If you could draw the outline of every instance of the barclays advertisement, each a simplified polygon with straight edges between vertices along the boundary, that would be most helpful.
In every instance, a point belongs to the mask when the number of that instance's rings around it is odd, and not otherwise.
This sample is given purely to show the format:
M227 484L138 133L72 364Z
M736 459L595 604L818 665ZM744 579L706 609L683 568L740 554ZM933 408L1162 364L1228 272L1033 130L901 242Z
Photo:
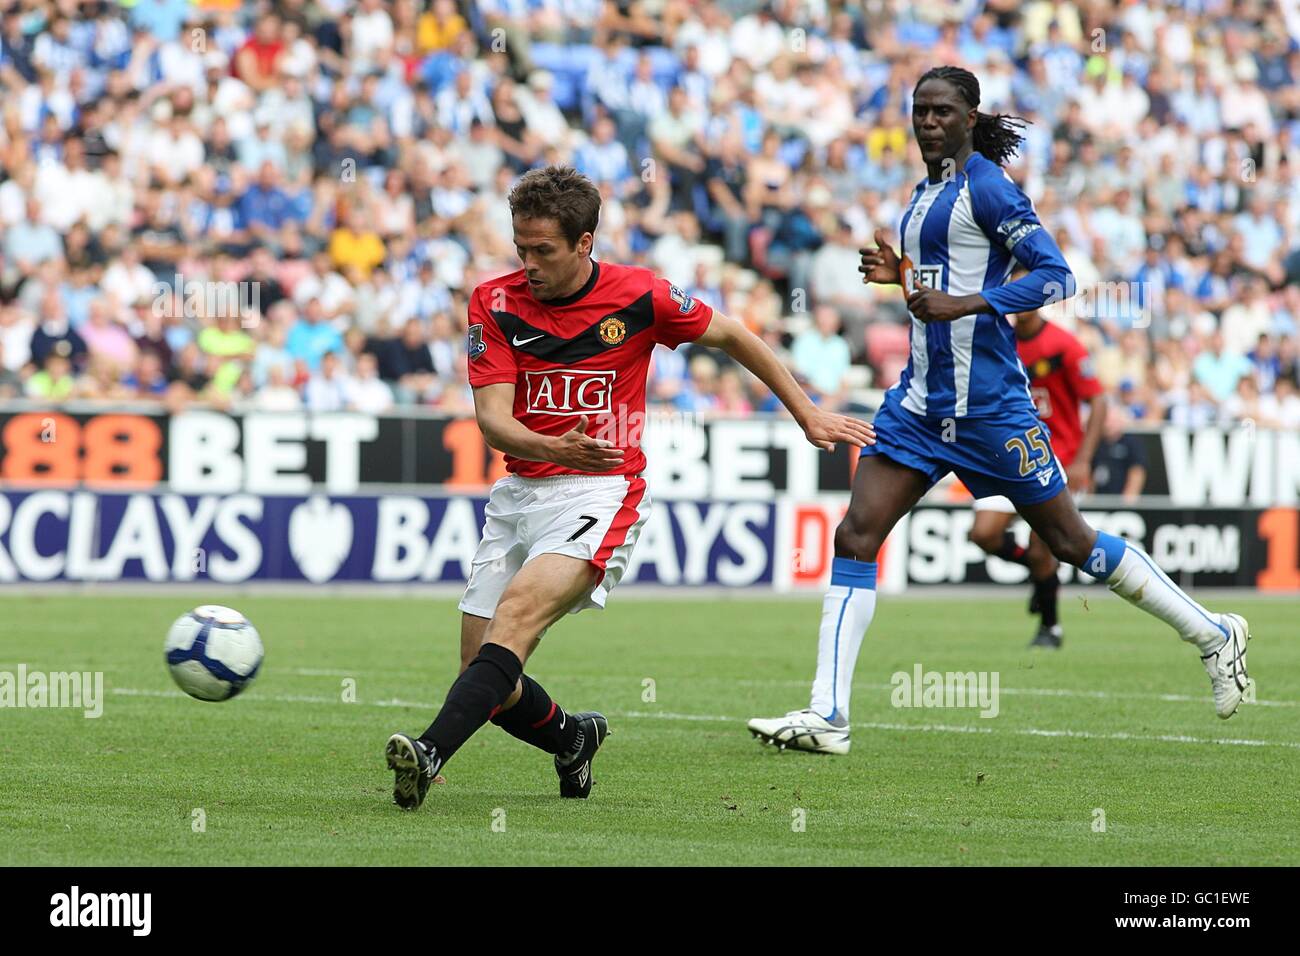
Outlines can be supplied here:
M185 495L153 492L115 493L46 488L0 493L0 583L56 581L117 581L242 583L247 581L412 583L465 582L480 536L486 497L464 496L425 497L413 495L343 496ZM770 502L655 502L636 546L625 582L741 587L773 584L777 508Z

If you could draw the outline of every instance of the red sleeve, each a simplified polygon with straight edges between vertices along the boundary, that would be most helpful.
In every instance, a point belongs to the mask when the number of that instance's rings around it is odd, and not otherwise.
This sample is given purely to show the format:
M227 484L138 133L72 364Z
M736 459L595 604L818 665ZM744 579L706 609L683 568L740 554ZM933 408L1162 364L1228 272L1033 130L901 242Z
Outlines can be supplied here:
M1103 387L1096 377L1091 359L1085 347L1072 336L1065 352L1065 373L1068 386L1075 397L1080 402L1089 400L1102 392Z
M678 287L659 277L652 279L652 303L654 315L654 340L672 349L683 343L693 341L704 334L713 316L712 308L688 295Z
M484 287L480 285L471 296L468 311L468 374L470 385L475 388L493 384L517 382L517 369L513 351L499 327L482 302Z

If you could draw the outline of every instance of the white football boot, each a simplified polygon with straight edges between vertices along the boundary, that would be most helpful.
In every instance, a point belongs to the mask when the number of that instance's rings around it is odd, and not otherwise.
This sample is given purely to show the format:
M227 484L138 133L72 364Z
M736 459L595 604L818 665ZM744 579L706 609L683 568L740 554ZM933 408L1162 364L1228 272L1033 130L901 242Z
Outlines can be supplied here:
M812 752L832 754L848 754L850 747L850 734L848 720L841 718L834 724L811 710L805 709L788 713L782 717L750 719L747 726L752 735L765 743L775 745L781 749L794 749Z
M1221 615L1222 622L1227 625L1229 633L1224 643L1216 651L1202 656L1207 671L1210 676L1216 712L1221 719L1230 718L1236 711L1245 694L1253 682L1248 676L1246 668L1247 643L1251 636L1247 622L1241 615L1226 613Z

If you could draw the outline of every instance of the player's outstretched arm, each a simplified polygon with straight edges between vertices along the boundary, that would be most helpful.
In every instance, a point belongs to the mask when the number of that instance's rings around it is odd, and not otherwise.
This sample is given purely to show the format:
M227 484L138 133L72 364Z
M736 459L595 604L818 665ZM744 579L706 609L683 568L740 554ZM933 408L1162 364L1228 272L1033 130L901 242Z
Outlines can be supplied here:
M875 432L871 425L843 415L827 412L817 407L801 389L787 368L764 342L737 321L715 311L705 332L695 341L699 344L720 349L732 357L767 385L794 417L811 443L825 450L833 450L837 442L845 442L859 447L875 443Z
M573 428L560 436L547 436L531 430L513 416L515 389L514 383L498 383L474 388L474 396L477 421L486 442L493 448L520 459L550 462L583 472L605 472L622 465L624 452L614 446L612 442L587 436L588 418L580 416Z

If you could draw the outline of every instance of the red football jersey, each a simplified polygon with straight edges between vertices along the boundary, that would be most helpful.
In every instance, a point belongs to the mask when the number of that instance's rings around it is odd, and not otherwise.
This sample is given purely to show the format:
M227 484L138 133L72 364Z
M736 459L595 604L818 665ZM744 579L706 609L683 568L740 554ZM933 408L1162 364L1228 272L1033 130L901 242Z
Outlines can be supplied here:
M593 262L592 276L580 291L562 299L539 301L532 294L523 270L478 285L469 301L469 380L472 387L508 382L515 383L514 417L531 430L554 437L572 429L581 415L588 415L587 435L610 440L625 453L623 465L603 475L639 474L646 464L639 444L645 421L648 364L656 343L672 348L703 335L714 311L645 268ZM558 464L523 460L506 455L506 470L530 478L577 473Z
M1052 446L1061 463L1067 467L1072 463L1082 441L1083 434L1080 416L1080 405L1100 393L1103 388L1095 376L1087 350L1071 333L1050 322L1046 322L1042 329L1029 339L1017 339L1018 354L1031 379L1032 392L1039 417L1050 429Z

